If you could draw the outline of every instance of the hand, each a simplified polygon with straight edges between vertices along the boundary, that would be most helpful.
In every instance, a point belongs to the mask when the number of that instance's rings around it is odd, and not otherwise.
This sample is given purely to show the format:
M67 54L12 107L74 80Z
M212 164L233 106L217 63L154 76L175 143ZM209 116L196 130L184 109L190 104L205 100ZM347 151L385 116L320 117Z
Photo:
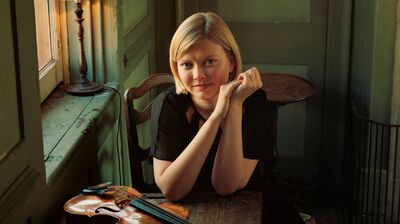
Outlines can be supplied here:
M242 82L242 80L235 80L220 86L220 89L216 105L212 115L217 116L219 116L222 121L226 117L229 107L230 100L233 92Z
M237 80L242 80L242 82L235 90L232 95L232 100L237 100L241 103L243 103L246 98L252 94L257 90L262 87L262 83L259 71L254 67L253 67L243 73L240 73L237 78Z

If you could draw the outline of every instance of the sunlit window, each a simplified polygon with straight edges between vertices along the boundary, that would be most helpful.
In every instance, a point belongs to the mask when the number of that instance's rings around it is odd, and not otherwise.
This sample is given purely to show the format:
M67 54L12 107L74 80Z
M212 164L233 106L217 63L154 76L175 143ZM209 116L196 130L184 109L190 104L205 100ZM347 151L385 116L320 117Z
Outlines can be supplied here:
M47 0L35 0L36 27L37 35L36 34L37 45L38 61L39 71L43 69L47 64L51 62L52 58L51 39L50 33L49 18L49 11L48 4Z
M38 65L38 69L40 89L41 101L43 102L46 98L62 80L63 75L62 72L62 64L60 60L61 51L59 42L60 38L59 25L59 6L58 0L34 0L35 12L36 35L37 45Z

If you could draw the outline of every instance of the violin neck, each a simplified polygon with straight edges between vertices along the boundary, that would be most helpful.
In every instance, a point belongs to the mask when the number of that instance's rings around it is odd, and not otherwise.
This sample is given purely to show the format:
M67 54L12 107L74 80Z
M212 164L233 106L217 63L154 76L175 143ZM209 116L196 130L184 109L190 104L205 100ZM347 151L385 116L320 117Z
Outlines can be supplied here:
M190 221L179 216L174 213L164 209L157 204L148 199L142 198L137 198L133 200L128 204L151 215L159 219L169 223L178 224L188 224L192 223Z

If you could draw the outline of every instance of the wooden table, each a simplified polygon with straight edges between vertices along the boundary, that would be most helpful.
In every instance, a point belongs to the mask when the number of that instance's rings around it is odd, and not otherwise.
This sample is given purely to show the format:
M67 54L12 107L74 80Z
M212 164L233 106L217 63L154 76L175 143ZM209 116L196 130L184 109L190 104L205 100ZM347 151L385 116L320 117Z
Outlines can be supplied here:
M190 217L189 218L191 222L196 224L207 223L218 223L228 224L232 223L247 224L262 224L262 193L257 191L248 191L244 192L237 192L233 195L224 197L216 195L215 193L193 193L177 203L189 209L190 213ZM156 199L160 194L146 194L147 197L162 201L164 199Z
M237 192L232 195L223 197L213 193L193 193L177 203L189 209L190 215L189 220L195 224L200 224L204 223L208 224L212 223L221 224L262 224L262 193L257 191L244 191L242 192ZM162 194L158 193L146 193L145 196L154 201L161 202L166 201ZM65 224L67 223L63 215L58 223L61 224Z
M267 96L268 100L279 105L285 105L285 104L297 102L305 100L314 95L314 87L311 82L303 78L296 76L288 74L278 73L261 73L261 77L263 84L263 89L267 92Z

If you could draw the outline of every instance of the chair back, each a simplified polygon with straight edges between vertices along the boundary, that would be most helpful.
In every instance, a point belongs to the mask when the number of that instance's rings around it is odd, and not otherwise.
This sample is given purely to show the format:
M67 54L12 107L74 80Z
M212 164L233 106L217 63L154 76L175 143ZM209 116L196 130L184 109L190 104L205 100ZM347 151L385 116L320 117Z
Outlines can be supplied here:
M125 115L127 132L129 154L132 182L132 186L138 190L144 192L148 192L156 189L153 183L153 186L145 183L142 167L142 162L148 159L149 149L142 148L139 144L139 140L137 126L150 119L151 114L152 98L142 110L136 109L134 103L135 101L151 91L156 91L163 87L174 85L174 79L172 75L167 73L157 73L149 76L139 84L137 86L128 88L124 94Z

